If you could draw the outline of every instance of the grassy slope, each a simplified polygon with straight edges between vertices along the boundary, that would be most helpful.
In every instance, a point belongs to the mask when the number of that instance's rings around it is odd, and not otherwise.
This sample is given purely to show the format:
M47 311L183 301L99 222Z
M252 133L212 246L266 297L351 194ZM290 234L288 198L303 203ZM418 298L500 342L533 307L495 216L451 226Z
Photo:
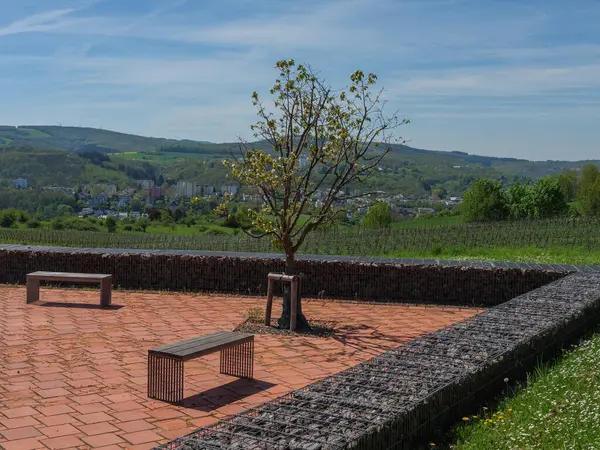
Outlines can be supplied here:
M71 186L78 183L85 183L110 182L115 183L128 181L128 177L109 164L101 166L93 164L88 160L74 153L67 153L63 151L51 150L26 150L4 149L0 148L0 156L1 162L0 173L8 178L24 177L28 179L29 183L38 186L56 185Z
M221 159L238 150L237 144L233 143L215 144L213 143L146 137L92 128L29 125L18 127L0 126L0 145L29 146L39 149L49 148L66 151L85 150L93 150L111 154L122 159L132 160L154 164L169 173L176 175L188 165L187 161L196 158L210 158ZM464 192L470 181L479 177L498 178L503 175L511 179L515 175L535 178L560 171L567 168L580 167L584 162L564 162L556 161L532 162L510 158L498 158L468 154L459 152L429 151L395 144L391 153L385 158L383 166L396 169L396 173L378 173L376 189L419 194L424 194L423 183L434 187L443 185L450 195L459 195ZM194 153L188 154L179 153L157 152L160 147L178 145L194 149ZM186 174L188 178L199 178L203 174L188 169ZM260 142L251 145L261 146Z
M452 448L460 450L513 449L545 450L550 449L595 449L600 445L600 334L597 334L569 352L553 367L544 367L539 369L527 386L503 401L496 412L483 411L476 417L470 417L467 423L456 430L457 441Z

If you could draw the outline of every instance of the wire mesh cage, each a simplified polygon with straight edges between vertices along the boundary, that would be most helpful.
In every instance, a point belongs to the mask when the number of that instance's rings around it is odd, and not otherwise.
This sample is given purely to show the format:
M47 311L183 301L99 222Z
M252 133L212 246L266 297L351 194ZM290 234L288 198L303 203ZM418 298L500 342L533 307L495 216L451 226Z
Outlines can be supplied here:
M541 359L551 356L566 343L579 336L600 318L600 273L590 272L571 275L458 323L421 337L346 370L288 394L159 447L163 449L308 449L312 450L345 449L408 449L459 418L507 387L507 378L513 381L520 378Z

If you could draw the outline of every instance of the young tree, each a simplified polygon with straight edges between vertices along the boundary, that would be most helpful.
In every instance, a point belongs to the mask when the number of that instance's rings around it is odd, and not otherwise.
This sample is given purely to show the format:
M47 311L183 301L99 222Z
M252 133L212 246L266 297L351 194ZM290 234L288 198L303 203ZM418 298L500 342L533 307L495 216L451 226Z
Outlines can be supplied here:
M363 220L364 226L368 228L380 228L389 227L392 221L391 214L391 208L387 203L383 202L377 202L369 208Z
M18 214L16 210L12 209L7 209L9 210L0 211L0 227L7 228L11 227L17 222L18 218Z
M523 200L524 204L524 209L528 211L528 216L534 218L548 218L558 216L564 214L568 211L568 205L558 180L550 177L545 177L537 180L528 190L527 194Z
M583 216L595 216L600 214L600 172L597 166L593 164L587 164L582 168L577 191L577 199L580 211Z
M554 176L559 184L564 197L567 202L572 202L576 200L576 195L578 183L578 173L574 170L566 170L559 174Z
M112 216L108 216L105 221L105 225L109 233L113 233L116 232L117 225L115 220Z
M375 74L366 74L359 70L351 74L349 87L335 91L310 68L290 60L281 60L275 64L279 75L270 91L273 98L272 108L265 105L255 91L252 96L260 120L251 128L262 149L243 141L240 146L241 155L224 162L231 176L258 193L262 204L258 209L248 212L253 228L261 233L246 232L257 238L270 237L285 256L285 274L296 274L295 255L309 233L333 221L339 213L335 203L350 198L345 188L366 181L388 152L393 129L409 121L399 119L396 113L384 116L381 92L372 93L377 78ZM290 315L290 294L288 289L284 295L282 316L279 320L279 327L288 327ZM302 312L301 301L298 297L297 328L308 327L308 323ZM308 220L300 220L302 212L308 207ZM227 199L218 209L222 214L227 209ZM312 201L317 193L322 197L318 203Z
M509 209L507 203L506 194L499 182L485 179L478 179L466 194L460 206L461 213L467 222L480 221L494 221L503 220L507 218L509 214Z
M526 203L526 199L528 198L531 187L529 180L524 183L517 181L509 187L506 193L506 198L510 219L522 219L527 217L529 213Z

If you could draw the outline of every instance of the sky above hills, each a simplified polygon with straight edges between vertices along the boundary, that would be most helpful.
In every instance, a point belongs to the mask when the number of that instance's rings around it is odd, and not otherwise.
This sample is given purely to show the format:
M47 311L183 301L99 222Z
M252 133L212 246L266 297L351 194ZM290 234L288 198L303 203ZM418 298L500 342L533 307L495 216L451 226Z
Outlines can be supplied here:
M357 68L378 74L390 112L396 109L412 123L398 131L414 147L533 159L598 159L600 154L600 1L594 0L305 0L0 0L0 85L2 89L0 124L19 124L91 126L144 135L223 142L250 137L249 127L256 119L249 95L255 90L265 97L276 76L274 62L285 57L312 64L333 87L344 87L350 73Z

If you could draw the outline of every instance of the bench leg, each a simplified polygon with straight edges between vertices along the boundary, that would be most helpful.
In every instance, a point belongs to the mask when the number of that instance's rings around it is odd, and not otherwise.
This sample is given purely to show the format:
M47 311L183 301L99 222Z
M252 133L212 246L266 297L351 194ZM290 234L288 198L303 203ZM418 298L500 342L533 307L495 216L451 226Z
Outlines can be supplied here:
M33 279L27 278L26 285L26 303L30 303L35 302L39 300L39 287L40 283L38 279Z
M232 347L221 350L220 355L220 373L239 377L253 379L254 341L254 339L251 340Z
M112 279L105 279L101 281L100 292L100 302L101 306L110 306L111 302L112 284Z
M182 360L156 355L148 354L148 397L159 400L172 403L181 403L184 395L184 364Z

